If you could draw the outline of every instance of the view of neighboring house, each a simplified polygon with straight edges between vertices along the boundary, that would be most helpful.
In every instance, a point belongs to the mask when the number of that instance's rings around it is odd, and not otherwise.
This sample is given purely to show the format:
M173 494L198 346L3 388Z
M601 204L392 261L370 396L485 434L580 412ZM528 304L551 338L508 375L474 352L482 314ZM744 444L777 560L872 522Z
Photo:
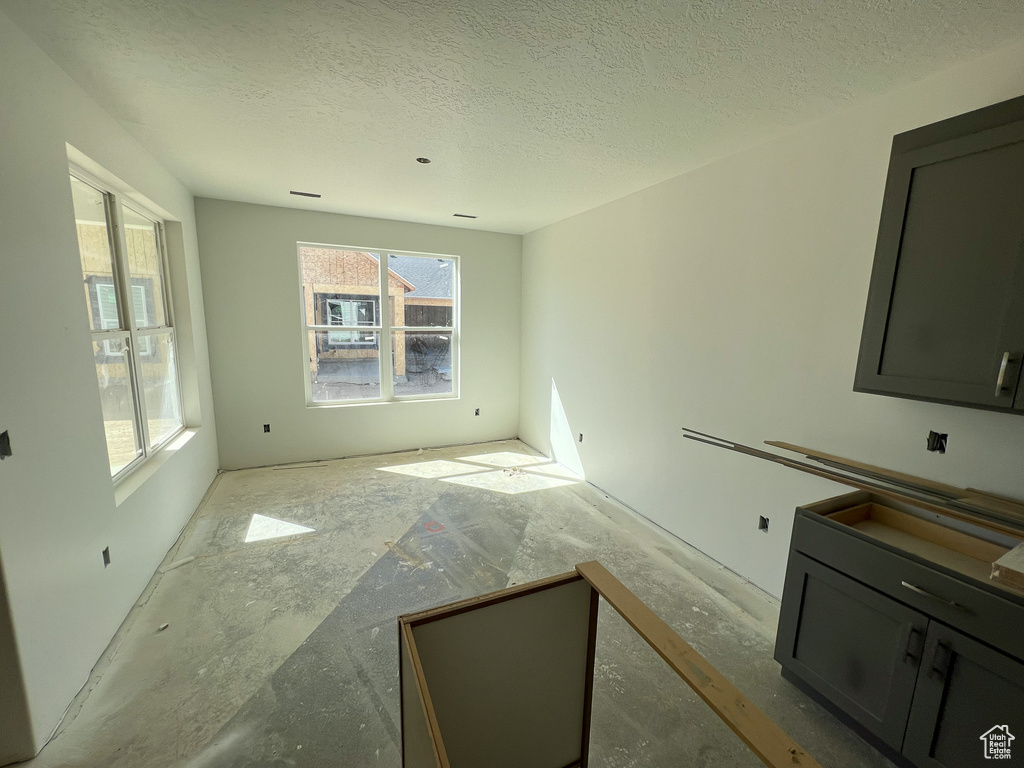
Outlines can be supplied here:
M319 246L301 246L299 251L302 276L302 295L308 339L310 373L316 400L360 398L371 394L340 389L348 385L378 385L381 374L379 329L382 325L379 254ZM387 285L388 323L392 329L391 373L397 389L416 383L430 386L430 391L451 391L451 330L454 326L455 260L424 256L388 255ZM333 385L335 394L316 393L317 385ZM323 326L342 326L345 330L325 330Z
M84 289L102 404L111 472L115 475L142 454L144 440L153 448L180 428L181 420L177 380L163 280L163 264L156 223L126 207L121 208L119 213L124 240L118 246L124 257L119 263L112 247L103 194L73 177L72 186ZM130 322L136 334L137 356L134 390L128 346ZM131 307L122 306L114 264L125 280L125 290ZM135 391L143 391L144 413L137 413Z

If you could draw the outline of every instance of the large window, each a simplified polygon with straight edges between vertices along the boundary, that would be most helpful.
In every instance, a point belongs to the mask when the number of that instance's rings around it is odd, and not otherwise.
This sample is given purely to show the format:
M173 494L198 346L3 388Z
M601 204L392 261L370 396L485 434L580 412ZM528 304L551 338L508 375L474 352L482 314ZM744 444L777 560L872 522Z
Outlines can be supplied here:
M399 253L300 243L298 247L303 321L303 342L306 355L307 404L313 405L458 396L458 261L457 257Z
M183 427L174 338L165 265L162 228L159 218L145 212L142 207L108 190L84 174L72 170L71 185L82 271L104 422L111 475L117 480L179 433Z

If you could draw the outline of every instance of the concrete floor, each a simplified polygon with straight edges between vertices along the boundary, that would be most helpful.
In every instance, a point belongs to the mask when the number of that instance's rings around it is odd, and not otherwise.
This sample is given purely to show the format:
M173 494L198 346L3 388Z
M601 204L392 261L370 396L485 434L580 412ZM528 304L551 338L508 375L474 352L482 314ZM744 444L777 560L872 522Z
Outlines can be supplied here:
M153 578L53 740L28 766L183 768L259 766L400 766L396 616L569 570L578 562L599 559L824 766L885 766L892 765L780 677L772 652L779 603L695 550L655 528L514 440L490 444L222 473L164 563L196 559ZM591 766L754 766L762 764L607 605L599 617ZM315 529L292 537L245 542L254 513Z

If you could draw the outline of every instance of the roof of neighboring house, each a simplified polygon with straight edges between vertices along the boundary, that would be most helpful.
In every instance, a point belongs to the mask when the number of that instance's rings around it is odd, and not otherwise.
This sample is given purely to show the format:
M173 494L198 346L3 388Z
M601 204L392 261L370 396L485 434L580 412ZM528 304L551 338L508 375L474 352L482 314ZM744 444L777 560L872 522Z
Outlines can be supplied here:
M453 299L454 293L453 261L430 258L392 255L388 267L399 276L414 286L414 290L407 293L405 297ZM448 265L442 268L442 264Z

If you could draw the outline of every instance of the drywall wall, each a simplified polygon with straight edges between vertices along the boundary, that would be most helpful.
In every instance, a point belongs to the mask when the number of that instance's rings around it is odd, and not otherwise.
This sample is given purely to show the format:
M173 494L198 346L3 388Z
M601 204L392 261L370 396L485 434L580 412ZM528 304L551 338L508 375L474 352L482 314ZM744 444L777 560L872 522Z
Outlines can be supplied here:
M566 450L557 415L564 409L570 441L582 431L585 441L574 445L588 480L774 594L781 594L794 506L847 490L793 471L682 439L683 426L753 445L774 438L948 482L1024 497L1024 418L852 392L852 385L891 140L896 133L1024 93L1024 45L1017 45L611 203L526 235L524 240L521 439L544 451ZM950 433L946 455L926 453L925 439L929 429ZM757 530L758 515L771 519L767 535Z
M196 209L211 354L221 467L227 469L514 437L518 430L521 237L517 236L198 198ZM296 245L298 241L455 255L461 259L461 398L307 408L303 368L308 358L303 335ZM271 433L263 433L263 424L271 423Z
M0 230L0 430L9 429L14 455L0 463L0 555L6 592L0 588L0 611L9 617L18 658L13 659L25 689L23 700L15 687L0 686L0 712L29 711L31 734L0 729L0 755L27 757L42 746L215 476L217 456L192 196L61 71L4 14L0 15ZM108 470L101 406L90 339L68 174L69 144L178 222L167 228L186 419L199 429L178 450L166 450L115 493ZM0 676L12 668L12 644L0 638ZM105 569L100 551L109 546L112 563Z
M3 574L2 561L0 559L0 765L4 765L34 753L34 748L27 704L8 603Z

